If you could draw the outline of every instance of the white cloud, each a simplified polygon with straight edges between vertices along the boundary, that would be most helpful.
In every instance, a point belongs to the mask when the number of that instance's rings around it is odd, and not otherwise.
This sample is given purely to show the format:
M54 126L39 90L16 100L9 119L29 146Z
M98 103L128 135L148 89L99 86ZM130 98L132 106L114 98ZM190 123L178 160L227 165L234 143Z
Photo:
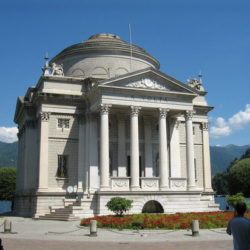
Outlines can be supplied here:
M18 130L16 127L0 127L0 141L8 143L10 143L14 142L18 140L17 138L17 134Z
M244 129L245 126L249 124L250 124L250 104L247 104L244 111L239 111L239 112L235 114L226 121L224 118L220 117L216 119L213 126L211 126L210 131L210 137L213 138L219 138L230 135L234 130Z
M231 117L228 122L229 122L230 126L235 129L242 129L246 124L250 124L250 106L248 103L244 111L240 111Z

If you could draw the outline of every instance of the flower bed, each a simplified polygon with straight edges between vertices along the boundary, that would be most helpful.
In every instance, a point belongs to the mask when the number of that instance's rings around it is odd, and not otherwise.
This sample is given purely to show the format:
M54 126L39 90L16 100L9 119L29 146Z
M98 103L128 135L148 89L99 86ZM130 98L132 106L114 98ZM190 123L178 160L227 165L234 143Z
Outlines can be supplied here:
M129 229L139 228L144 229L189 229L191 226L191 220L199 220L199 224L201 229L214 228L219 228L226 227L229 220L234 216L233 212L219 211L221 212L209 212L187 213L165 214L139 214L119 216L115 216L111 215L107 216L98 216L81 220L81 226L88 226L91 219L92 220L97 220L98 227L103 228ZM250 211L245 215L250 219Z

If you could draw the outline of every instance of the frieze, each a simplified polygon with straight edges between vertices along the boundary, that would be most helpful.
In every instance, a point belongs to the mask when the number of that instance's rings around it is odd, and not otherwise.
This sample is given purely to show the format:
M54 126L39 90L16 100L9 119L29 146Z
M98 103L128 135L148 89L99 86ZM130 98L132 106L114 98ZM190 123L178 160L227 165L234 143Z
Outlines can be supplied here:
M171 189L176 190L186 190L186 188L187 184L186 179L181 179L175 178L177 179L171 179L170 181Z
M159 179L151 178L147 179L141 179L142 187L142 189L149 190L158 190L159 186Z
M114 190L129 190L129 178L121 178L117 177L115 178L111 178L112 188Z

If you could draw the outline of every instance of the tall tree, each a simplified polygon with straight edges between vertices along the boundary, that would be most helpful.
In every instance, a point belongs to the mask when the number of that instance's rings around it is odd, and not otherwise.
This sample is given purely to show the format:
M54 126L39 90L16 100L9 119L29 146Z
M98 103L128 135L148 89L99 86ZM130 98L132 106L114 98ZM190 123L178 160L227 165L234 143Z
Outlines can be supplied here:
M13 200L15 192L16 180L16 168L12 167L7 167L3 168L0 168L0 200Z

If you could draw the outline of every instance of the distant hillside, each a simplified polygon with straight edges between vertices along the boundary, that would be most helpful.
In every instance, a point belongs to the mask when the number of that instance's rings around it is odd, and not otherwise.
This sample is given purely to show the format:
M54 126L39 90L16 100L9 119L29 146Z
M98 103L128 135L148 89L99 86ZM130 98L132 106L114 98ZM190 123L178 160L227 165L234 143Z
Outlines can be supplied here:
M240 146L233 145L229 145L224 147L212 146L210 147L211 157L212 172L212 176L220 172L224 172L232 161L236 158L240 158L250 146L250 145ZM8 143L0 142L0 167L12 166L16 167L17 165L17 148L18 144L17 142L13 143Z
M250 146L250 145L241 146L237 146L231 144L224 147L216 146L211 146L210 149L211 158L212 172L212 176L220 172L224 172L232 161L236 158L240 158Z
M17 153L18 143L16 142L12 143L8 143L0 142L0 167L7 167L11 166L16 167L17 165Z

